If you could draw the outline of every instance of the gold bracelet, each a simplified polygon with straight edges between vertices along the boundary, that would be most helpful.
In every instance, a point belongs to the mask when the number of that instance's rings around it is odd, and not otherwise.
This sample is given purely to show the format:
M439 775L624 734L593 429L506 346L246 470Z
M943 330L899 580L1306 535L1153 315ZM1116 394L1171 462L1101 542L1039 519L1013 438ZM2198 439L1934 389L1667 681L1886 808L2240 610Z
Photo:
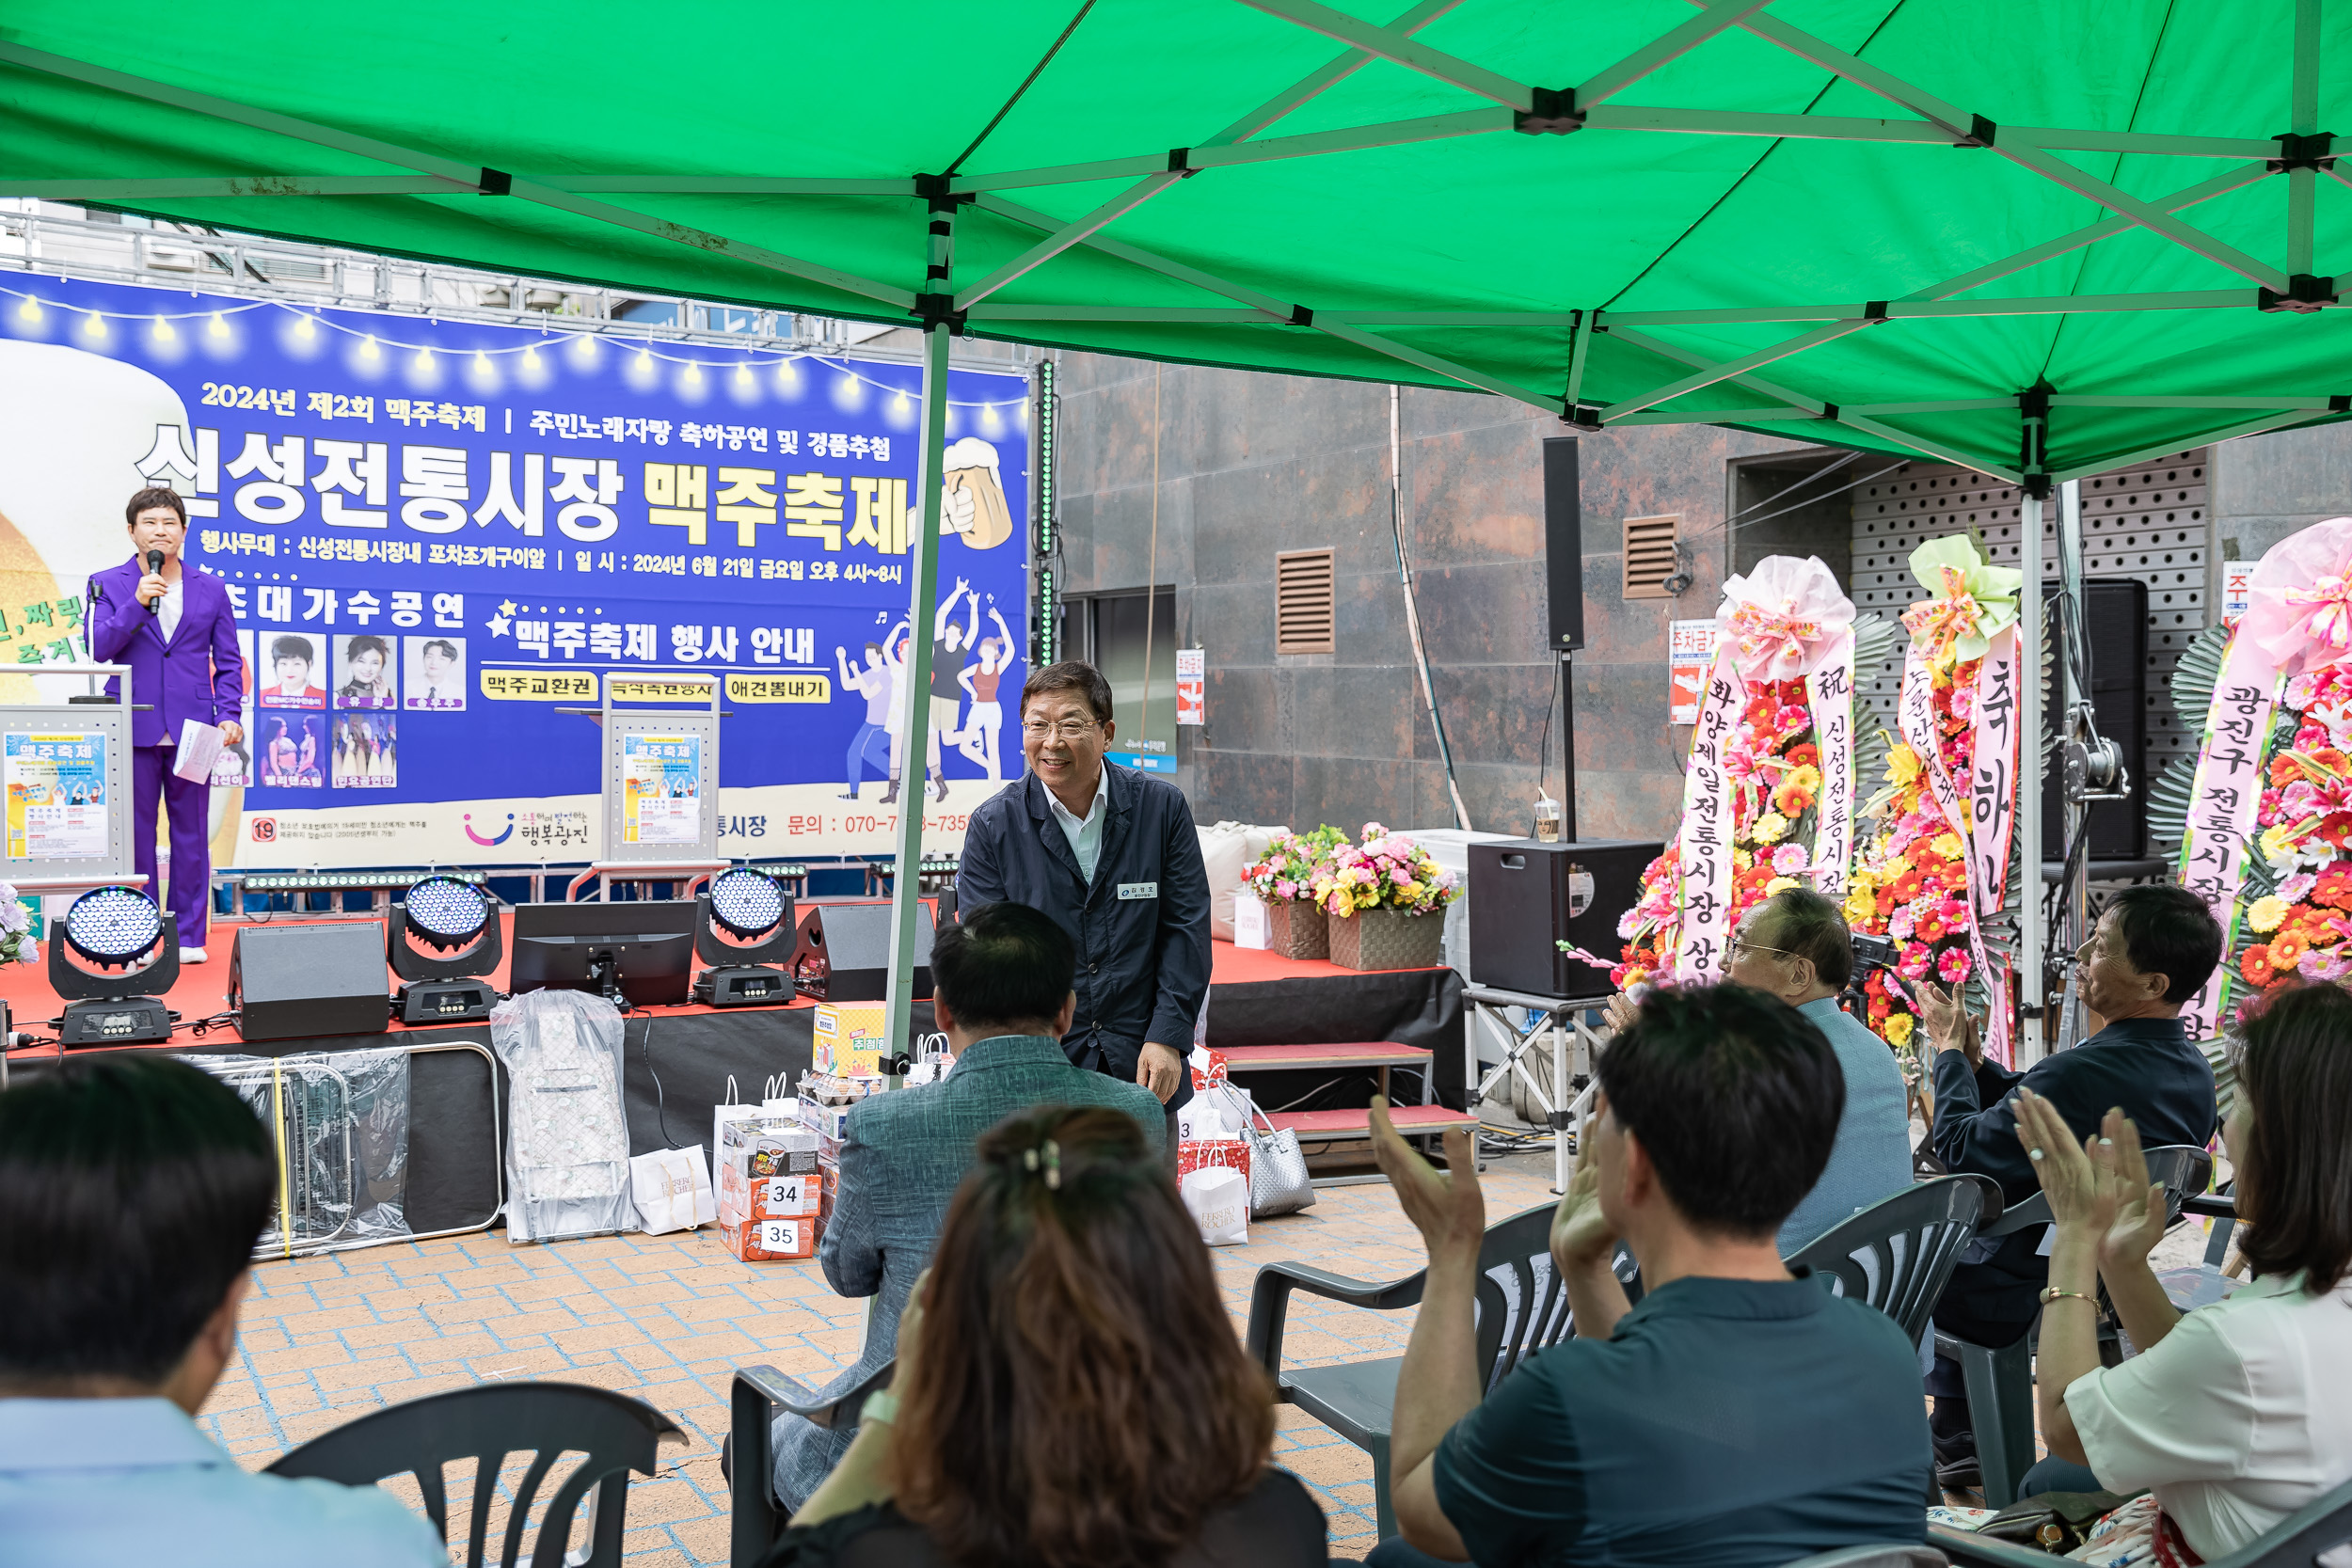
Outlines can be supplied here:
M2054 1287L2045 1287L2040 1293L2040 1302L2045 1307L2056 1299L2074 1299L2084 1301L2097 1307L2098 1303L2095 1296L2080 1292L2059 1290Z

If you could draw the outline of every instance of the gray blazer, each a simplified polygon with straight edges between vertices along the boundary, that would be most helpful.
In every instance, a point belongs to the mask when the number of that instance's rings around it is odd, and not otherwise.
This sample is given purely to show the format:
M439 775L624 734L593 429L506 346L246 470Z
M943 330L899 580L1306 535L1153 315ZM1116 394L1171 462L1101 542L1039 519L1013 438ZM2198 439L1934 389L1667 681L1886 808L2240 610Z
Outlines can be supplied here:
M817 1258L832 1288L845 1297L877 1296L861 1357L828 1386L827 1396L846 1391L894 1356L899 1317L914 1281L929 1261L951 1198L973 1162L977 1136L1012 1113L1049 1103L1123 1109L1136 1119L1154 1160L1164 1159L1168 1121L1162 1103L1143 1086L1073 1066L1058 1039L1008 1035L977 1042L959 1059L946 1080L876 1096L853 1106L847 1118L835 1205ZM837 1462L855 1432L828 1432L787 1414L774 1425L776 1495L788 1508L799 1509Z

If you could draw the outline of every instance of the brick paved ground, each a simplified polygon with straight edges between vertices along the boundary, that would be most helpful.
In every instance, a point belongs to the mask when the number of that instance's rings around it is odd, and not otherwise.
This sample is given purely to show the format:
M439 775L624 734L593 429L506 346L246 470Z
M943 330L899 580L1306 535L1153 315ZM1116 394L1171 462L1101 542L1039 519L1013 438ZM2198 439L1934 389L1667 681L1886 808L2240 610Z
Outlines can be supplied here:
M632 1484L627 1542L631 1568L725 1562L727 1500L717 1465L732 1367L762 1361L813 1382L852 1360L862 1336L862 1304L834 1296L814 1263L748 1265L731 1259L707 1230L660 1237L628 1236L512 1247L499 1232L259 1265L245 1313L241 1354L205 1408L203 1422L240 1461L257 1468L291 1447L382 1405L491 1379L548 1378L593 1384L639 1397L672 1416L691 1436L689 1447L665 1449L661 1474ZM1250 1244L1216 1251L1218 1276L1239 1333L1258 1265L1279 1258L1365 1278L1392 1278L1421 1266L1421 1251L1385 1184L1326 1189L1311 1212L1251 1226ZM1364 1454L1288 1406L1279 1408L1277 1459L1314 1488L1329 1516L1334 1557L1359 1558L1375 1541L1370 1465ZM1412 1313L1373 1314L1298 1297L1288 1321L1287 1358L1311 1363L1401 1354ZM1549 1198L1549 1161L1523 1157L1491 1164L1485 1180L1490 1222ZM452 1499L467 1495L453 1474Z

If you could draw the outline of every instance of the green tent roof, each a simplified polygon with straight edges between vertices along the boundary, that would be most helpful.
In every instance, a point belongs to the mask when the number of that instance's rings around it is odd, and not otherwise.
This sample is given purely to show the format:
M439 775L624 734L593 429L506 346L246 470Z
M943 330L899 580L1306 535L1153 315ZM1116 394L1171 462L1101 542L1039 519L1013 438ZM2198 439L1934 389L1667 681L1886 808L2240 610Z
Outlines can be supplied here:
M2352 266L2352 204L2321 137L2352 93L2352 7L2323 19L2317 0L1438 0L1363 17L1307 0L1006 0L991 8L894 0L853 6L413 3L374 12L253 0L234 8L20 0L0 20L0 190L539 276L900 323L957 311L969 331L1010 340L1281 372L1483 388L1601 424L1705 420L2064 478L2229 434L2328 419L2352 392L2351 338L2330 265ZM952 273L932 280L928 227L938 197L954 211Z

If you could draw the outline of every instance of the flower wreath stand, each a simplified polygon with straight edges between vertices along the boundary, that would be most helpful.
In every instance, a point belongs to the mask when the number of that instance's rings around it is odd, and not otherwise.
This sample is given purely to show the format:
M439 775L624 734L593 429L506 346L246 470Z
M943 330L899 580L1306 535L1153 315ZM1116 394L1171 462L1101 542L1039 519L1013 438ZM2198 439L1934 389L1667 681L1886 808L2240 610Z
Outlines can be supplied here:
M2225 962L2182 1014L2193 1039L2209 1040L2233 1021L2235 1006L2291 983L2342 983L2352 977L2352 517L2338 517L2308 528L2271 547L2251 575L2247 613L2235 628L2213 627L2185 653L2172 681L2180 712L2205 714L2201 744L2192 769L2174 768L2151 793L2151 828L2161 836L2180 836L2180 879L2205 901L2229 937Z
M2013 1059L2012 974L2024 884L2015 818L2020 742L2018 594L2023 573L1988 564L1969 535L1931 540L1912 554L1909 569L1931 595L1903 611L1908 639L1899 708L1899 736L1887 753L1883 786L1863 809L1877 830L1858 859L1846 896L1845 912L1853 932L1889 938L1899 955L1892 972L1873 970L1864 987L1868 1025L1906 1057L1906 1078L1917 1085L1925 1039L1917 1025L1916 984L1963 985L1970 1010L1987 1016L1986 1053L2006 1066Z
M1619 922L1625 944L1611 975L1620 990L1649 981L1709 982L1723 978L1729 935L1751 907L1783 888L1809 880L1831 897L1842 897L1851 850L1857 780L1875 769L1883 742L1856 734L1854 693L1884 665L1895 641L1894 626L1875 614L1861 617L1820 560L1774 556L1727 581L1717 614L1718 648L1692 737L1681 820L1675 842L1645 871L1641 899Z

